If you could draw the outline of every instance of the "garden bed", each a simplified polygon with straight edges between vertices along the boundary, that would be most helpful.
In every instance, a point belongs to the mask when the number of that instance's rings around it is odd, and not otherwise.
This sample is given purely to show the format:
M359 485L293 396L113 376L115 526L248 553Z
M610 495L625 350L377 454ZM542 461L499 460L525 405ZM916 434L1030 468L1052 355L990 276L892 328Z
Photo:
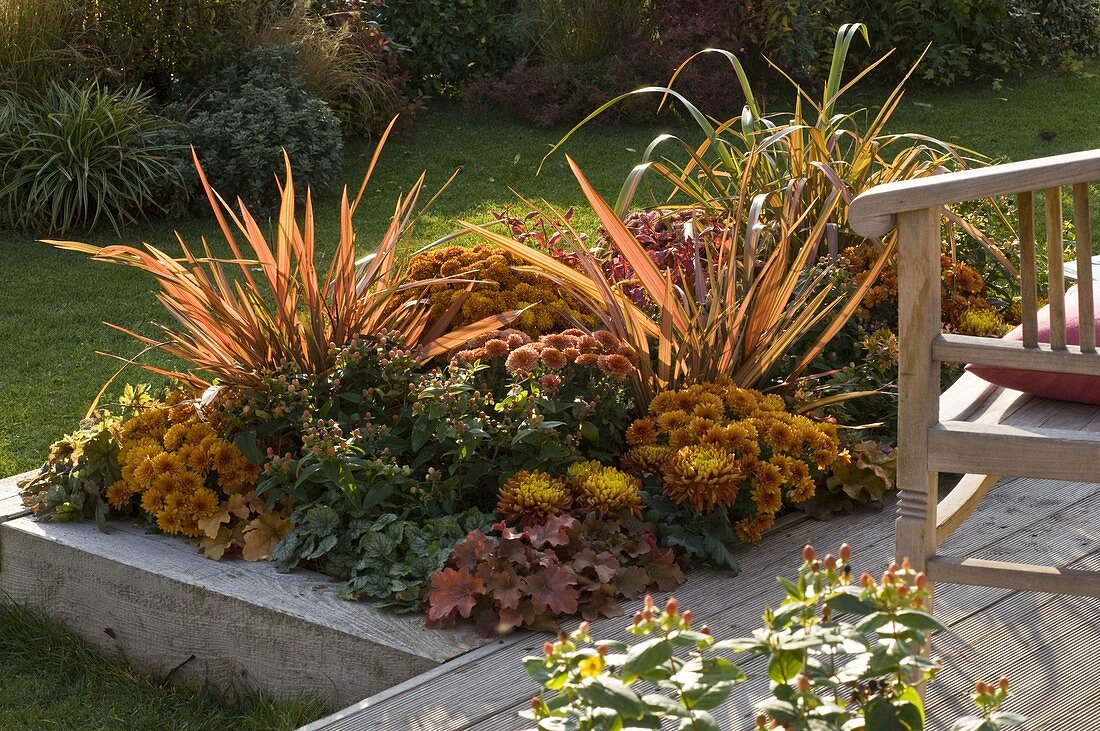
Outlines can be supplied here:
M253 686L283 697L318 692L334 705L345 706L427 671L460 654L490 642L468 627L426 632L422 615L398 615L336 598L334 584L324 575L309 571L279 574L272 563L204 559L191 543L147 533L139 524L112 522L106 535L92 523L35 522L21 508L15 483L22 475L0 480L0 592L15 601L37 607L66 624L93 645L121 656L161 679L188 684L208 684L221 692Z

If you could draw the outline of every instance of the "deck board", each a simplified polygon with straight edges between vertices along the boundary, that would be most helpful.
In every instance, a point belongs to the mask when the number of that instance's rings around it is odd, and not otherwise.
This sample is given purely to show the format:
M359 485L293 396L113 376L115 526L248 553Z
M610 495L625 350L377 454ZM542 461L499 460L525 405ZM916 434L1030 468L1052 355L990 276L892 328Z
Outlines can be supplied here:
M24 507L19 493L18 482L23 479L30 476L34 472L28 472L0 479L0 523L27 515L30 511Z
M1100 624L1092 620L1100 609L1100 599L1017 592L994 588L945 585L937 588L937 615L952 631L934 639L933 650L947 659L947 669L931 687L929 699L930 728L949 728L948 718L966 708L973 680L1009 675L1019 692L1007 707L1030 717L1028 728L1088 729L1100 727L1100 697L1088 690L1100 684L1100 665L1092 660L1100 650ZM541 645L545 635L521 634L478 652L476 657L462 656L431 672L431 678L415 679L308 727L311 731L512 731L526 727L515 715L537 689L522 671L518 660ZM1100 569L1100 486L1017 478L997 485L961 528L940 548L942 553ZM853 545L857 570L879 570L893 552L893 513L864 511L827 522L810 522L768 535L760 545L740 550L743 573L735 578L716 572L695 571L675 594L721 637L738 636L758 626L763 604L780 599L773 577L793 571L799 545L808 540L826 551L846 539ZM752 705L767 693L766 680L743 685L719 715L725 729L751 728ZM597 637L622 636L622 617L594 622Z

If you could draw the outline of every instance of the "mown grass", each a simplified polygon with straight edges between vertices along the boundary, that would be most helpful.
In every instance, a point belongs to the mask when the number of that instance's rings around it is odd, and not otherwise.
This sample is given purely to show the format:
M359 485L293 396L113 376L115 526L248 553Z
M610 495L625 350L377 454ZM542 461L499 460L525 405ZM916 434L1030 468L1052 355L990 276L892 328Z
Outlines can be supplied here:
M139 349L127 338L100 324L109 321L148 332L148 322L162 316L148 280L135 272L110 267L34 242L32 236L0 233L0 476L37 467L49 443L75 426L103 382L115 371L116 363L94 353L99 350L132 356ZM6 607L0 607L0 657L13 659L0 665L0 714L7 728L281 728L319 712L314 706L254 703L252 712L223 710L211 697L168 691L93 653L55 625ZM411 136L391 142L358 219L360 246L365 252L392 212L394 197L426 169L431 190L460 166L459 178L419 229L415 241L425 243L453 230L456 219L483 221L514 200L510 188L565 208L581 199L561 155L553 157L537 178L534 173L543 154L564 130L536 130L489 118L469 118L457 108L438 107L416 121ZM997 158L1021 159L1100 146L1100 130L1091 119L1100 97L1100 63L1093 63L1079 76L1048 75L941 90L911 90L895 118L893 131L916 131L951 141ZM691 131L671 117L651 127L611 131L593 128L574 137L567 149L599 188L611 196L648 141L660 130ZM201 219L174 222L150 221L123 232L122 241L172 246L174 228L188 241L218 236L210 222ZM319 241L335 240L336 199L333 193L317 201ZM344 177L356 187L372 148L360 144L349 153ZM591 213L578 209L578 226L592 228ZM97 243L114 242L118 237L102 232L86 238Z
M211 693L168 688L89 647L56 622L23 607L0 600L0 724L5 731L77 730L82 731L211 731L229 729L244 731L273 731L277 729L294 729L319 717L327 711L320 699L278 701L255 693L245 694L231 702Z

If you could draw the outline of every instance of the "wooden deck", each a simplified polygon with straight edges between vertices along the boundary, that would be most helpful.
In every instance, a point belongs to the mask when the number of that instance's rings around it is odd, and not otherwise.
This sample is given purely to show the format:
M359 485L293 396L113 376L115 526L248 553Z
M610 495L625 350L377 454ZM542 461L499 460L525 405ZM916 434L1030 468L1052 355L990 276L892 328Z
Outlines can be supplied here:
M952 629L935 637L932 651L946 660L946 669L929 690L929 729L948 729L953 719L970 711L969 691L975 680L1009 676L1018 695L1006 706L1029 717L1028 729L1100 729L1100 599L1017 592L993 588L941 585L937 588L936 615ZM480 648L306 727L303 731L511 731L527 727L516 715L538 689L521 669L520 658L539 649L546 636L522 632ZM942 545L942 554L1100 570L1100 485L1017 478L997 484L964 526ZM846 539L854 549L853 570L879 572L893 555L893 509L866 511L825 522L804 521L768 535L760 545L740 550L741 576L699 570L674 594L721 638L739 637L758 627L763 606L781 598L774 577L794 572L802 543L812 542L822 551L833 550ZM752 705L766 694L766 675L758 664L746 663L743 667L757 679L739 687L730 702L717 712L724 730L751 729ZM594 622L594 636L626 638L624 617Z

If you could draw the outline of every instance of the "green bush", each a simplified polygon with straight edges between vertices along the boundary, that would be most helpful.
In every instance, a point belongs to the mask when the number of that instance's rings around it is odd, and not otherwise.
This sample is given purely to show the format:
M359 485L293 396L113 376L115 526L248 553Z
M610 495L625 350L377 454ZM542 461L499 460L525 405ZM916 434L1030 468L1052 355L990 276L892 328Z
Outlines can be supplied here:
M12 92L0 92L0 195L0 211L7 226L37 233L65 232L80 227L92 227L105 218L115 230L157 204L157 192L179 192L182 183L174 163L180 150L164 141L170 123L150 112L147 95L137 89L112 92L93 84L82 86L51 86L42 97L21 96Z
M376 12L375 18L391 41L405 48L403 58L415 83L428 92L449 94L467 80L477 75L499 73L511 67L522 54L523 38L517 28L520 17L514 0L388 0Z
M340 123L329 106L301 88L296 49L283 46L256 50L240 63L228 68L216 77L211 90L187 121L189 141L196 148L210 183L229 201L238 196L263 204L273 203L279 196L274 174L283 170L283 149L294 162L296 182L300 182L303 195L307 185L318 191L333 181L342 159L343 143Z

